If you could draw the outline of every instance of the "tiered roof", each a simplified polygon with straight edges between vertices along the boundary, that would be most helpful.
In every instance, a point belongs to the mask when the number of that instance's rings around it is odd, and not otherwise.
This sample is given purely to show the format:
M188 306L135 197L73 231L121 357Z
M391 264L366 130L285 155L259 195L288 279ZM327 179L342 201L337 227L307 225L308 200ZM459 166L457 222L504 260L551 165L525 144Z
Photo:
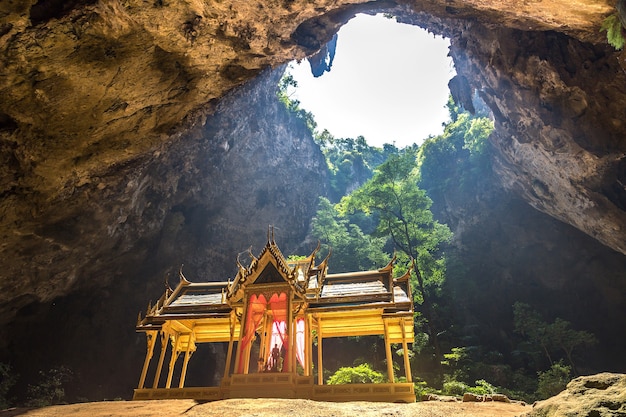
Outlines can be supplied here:
M316 265L315 261L319 246L305 259L289 262L283 255L270 233L268 241L257 258L249 251L251 262L246 268L237 260L238 271L233 281L192 283L180 272L180 281L174 290L168 287L165 293L154 306L149 306L145 317L138 320L137 330L156 330L168 320L177 320L227 317L238 306L242 306L245 289L253 284L284 285L291 287L295 295L308 305L308 312L384 309L385 313L412 313L413 309L409 281L410 270L400 278L393 279L393 267L395 257L383 268L375 270L334 274L327 274L328 255L320 264Z

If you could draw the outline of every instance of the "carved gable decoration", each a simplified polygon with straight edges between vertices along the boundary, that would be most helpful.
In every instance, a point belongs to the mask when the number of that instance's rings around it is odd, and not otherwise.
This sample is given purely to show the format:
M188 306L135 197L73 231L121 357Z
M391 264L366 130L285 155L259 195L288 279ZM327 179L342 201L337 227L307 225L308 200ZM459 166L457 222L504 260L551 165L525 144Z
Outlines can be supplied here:
M238 261L239 271L233 282L229 286L227 297L230 302L240 302L243 298L246 290L255 285L269 285L273 284L279 286L289 285L295 293L301 298L305 296L306 290L305 285L306 281L298 282L296 278L297 273L303 274L308 271L314 258L314 253L305 261L307 264L304 271L300 271L303 265L294 264L292 265L287 261L271 236L258 258L254 256L250 253L251 261L249 266L245 267Z
M270 261L265 268L258 276L255 281L255 284L264 284L285 282L285 278L281 275L274 265Z

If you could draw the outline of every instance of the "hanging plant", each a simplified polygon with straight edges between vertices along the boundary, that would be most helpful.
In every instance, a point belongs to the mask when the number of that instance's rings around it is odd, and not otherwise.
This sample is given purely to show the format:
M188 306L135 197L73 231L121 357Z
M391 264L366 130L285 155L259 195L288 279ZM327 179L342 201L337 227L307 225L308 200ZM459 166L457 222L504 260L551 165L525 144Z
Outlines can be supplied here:
M607 37L608 43L612 46L617 50L621 50L624 46L625 41L622 30L622 25L619 18L617 14L614 14L609 16L604 20L600 30L607 32Z

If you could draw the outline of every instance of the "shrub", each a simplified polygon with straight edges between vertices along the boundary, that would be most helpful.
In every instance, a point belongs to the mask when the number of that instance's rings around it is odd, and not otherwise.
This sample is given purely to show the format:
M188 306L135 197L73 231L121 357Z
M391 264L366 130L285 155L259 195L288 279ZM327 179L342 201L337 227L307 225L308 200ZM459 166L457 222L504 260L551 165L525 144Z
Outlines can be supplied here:
M442 393L448 395L461 396L469 390L469 386L462 382L453 380L451 381L444 382L443 387Z
M448 395L461 396L468 392L470 392L478 395L491 394L495 393L498 391L495 386L491 384L483 379L475 381L475 386L471 386L463 382L455 380L448 379L443 385L442 393Z
M438 391L433 388L429 387L426 381L419 380L414 382L414 388L416 396L417 401L420 401L424 395L429 394L433 394L437 392Z
M51 369L47 372L39 371L41 378L38 385L28 385L27 394L27 401L26 405L32 407L43 407L51 405L60 404L64 402L65 396L64 384L72 379L72 374L71 370L61 365L60 367Z
M338 370L328 379L327 383L330 385L344 384L359 383L382 383L385 379L382 373L373 370L369 364L365 363L354 367L343 367Z
M550 369L544 372L539 372L537 395L540 399L546 399L558 394L565 389L570 379L571 368L558 361L552 365Z
M0 410L8 408L10 406L10 402L7 397L8 393L11 388L15 383L17 379L17 376L11 373L11 368L9 364L0 363Z
M469 392L480 395L491 394L493 394L497 392L496 387L495 387L491 384L483 379L475 381L476 386L472 387L469 387L468 390Z

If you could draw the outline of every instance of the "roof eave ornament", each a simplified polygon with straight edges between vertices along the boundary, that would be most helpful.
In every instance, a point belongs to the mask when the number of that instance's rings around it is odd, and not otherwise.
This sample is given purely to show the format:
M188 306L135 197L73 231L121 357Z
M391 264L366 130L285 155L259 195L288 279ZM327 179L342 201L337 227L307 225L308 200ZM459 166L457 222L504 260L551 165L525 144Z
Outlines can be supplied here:
M401 276L397 278L394 278L394 282L399 282L408 281L412 272L415 270L416 266L416 262L414 258L411 258L411 263L407 271Z
M191 282L187 280L183 273L183 268L184 264L181 264L180 268L179 269L179 277L182 284L187 285L191 284Z
M397 253L395 249L394 250L392 258L386 266L380 269L379 268L379 272L390 272L393 270L393 266L397 259Z
M328 261L332 253L332 247L329 247L328 253L321 263L312 268L316 270L325 269L327 266Z
M165 288L167 296L173 292L173 290L170 285L169 280L170 276L170 272L168 271L165 275L165 281L164 279Z
M315 265L314 264L314 262L317 254L321 248L321 242L322 241L318 240L316 248L313 251L310 256L311 260L311 264Z
M251 261L249 268L251 270L255 268L258 261L258 258L253 254L252 250L252 246L250 246L247 251Z
M245 268L242 264L240 260L240 257L241 253L239 253L238 252L236 261L237 265L238 271L241 272L245 270Z
M318 296L324 282L327 271L329 259L332 253L332 247L329 247L328 253L324 260L318 265L314 267L316 274L318 292Z

